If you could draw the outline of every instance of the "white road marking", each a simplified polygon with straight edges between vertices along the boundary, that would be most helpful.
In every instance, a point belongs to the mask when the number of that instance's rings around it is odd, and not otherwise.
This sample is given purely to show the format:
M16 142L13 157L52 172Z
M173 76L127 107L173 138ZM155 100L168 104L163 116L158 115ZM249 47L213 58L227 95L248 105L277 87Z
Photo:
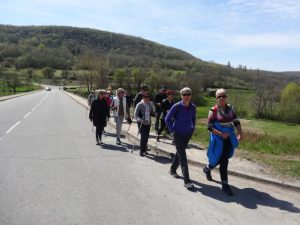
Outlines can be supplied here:
M17 123L13 125L10 129L5 132L8 134L10 132L17 126L22 122L20 121L17 122Z
M28 112L24 117L25 118L27 118L31 113L32 112Z
M46 99L49 95L48 93L34 108L23 117L23 119L27 118L42 102L46 100ZM19 121L13 125L10 129L6 131L6 135L7 134L10 132L22 122L20 121ZM3 139L1 138L0 138L1 141Z

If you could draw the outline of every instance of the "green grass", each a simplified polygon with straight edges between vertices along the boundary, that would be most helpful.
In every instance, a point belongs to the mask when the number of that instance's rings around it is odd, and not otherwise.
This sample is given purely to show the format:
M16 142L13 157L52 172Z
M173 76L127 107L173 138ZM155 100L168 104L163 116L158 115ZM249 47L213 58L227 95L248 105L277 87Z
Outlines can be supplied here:
M17 94L33 91L38 90L40 90L42 87L36 85L30 84L28 88L28 89L27 91L27 86L23 84L19 85L16 89L16 93L13 92L13 90L8 90L6 89L5 93L0 85L0 96L5 96Z

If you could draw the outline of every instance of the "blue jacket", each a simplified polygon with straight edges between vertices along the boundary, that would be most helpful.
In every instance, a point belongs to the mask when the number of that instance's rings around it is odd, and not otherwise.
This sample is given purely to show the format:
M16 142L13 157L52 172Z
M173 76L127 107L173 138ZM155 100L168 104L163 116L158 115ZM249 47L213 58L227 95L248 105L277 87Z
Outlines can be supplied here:
M223 148L223 138L218 135L216 135L211 132L210 137L210 141L208 149L207 154L209 161L209 165L215 167L219 161L220 158L222 154ZM234 132L234 128L232 127L222 127L219 123L215 123L214 126L214 128L221 132L225 132L230 133L230 138L232 146L228 155L228 158L231 158L234 154L235 149L238 145L239 144L236 136Z
M170 110L167 114L165 120L167 126L170 131L171 132L175 132L182 135L187 136L189 136L193 134L195 128L196 116L196 107L192 102L189 107L185 107L182 100L172 106Z

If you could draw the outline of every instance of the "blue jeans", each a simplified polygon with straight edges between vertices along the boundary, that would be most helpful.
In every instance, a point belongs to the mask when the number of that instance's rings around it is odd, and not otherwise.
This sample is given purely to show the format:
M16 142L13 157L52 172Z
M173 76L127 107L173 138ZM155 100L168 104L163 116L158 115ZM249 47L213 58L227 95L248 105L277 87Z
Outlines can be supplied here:
M188 166L186 154L186 149L189 141L191 137L191 135L186 136L176 133L174 133L174 140L176 148L176 154L173 160L170 171L172 172L170 173L175 173L180 164L181 167L184 180L184 183L190 183L189 171Z

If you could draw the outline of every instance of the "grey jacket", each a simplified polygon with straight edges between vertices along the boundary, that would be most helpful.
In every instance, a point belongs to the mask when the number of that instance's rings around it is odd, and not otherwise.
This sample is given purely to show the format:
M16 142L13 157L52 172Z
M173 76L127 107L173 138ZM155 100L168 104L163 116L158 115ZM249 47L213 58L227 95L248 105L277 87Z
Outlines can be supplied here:
M135 109L134 115L138 123L142 122L145 125L150 125L151 123L151 116L154 116L154 109L151 103L145 103L142 101L138 103ZM145 121L145 112L146 104L149 105L150 109L150 121Z

